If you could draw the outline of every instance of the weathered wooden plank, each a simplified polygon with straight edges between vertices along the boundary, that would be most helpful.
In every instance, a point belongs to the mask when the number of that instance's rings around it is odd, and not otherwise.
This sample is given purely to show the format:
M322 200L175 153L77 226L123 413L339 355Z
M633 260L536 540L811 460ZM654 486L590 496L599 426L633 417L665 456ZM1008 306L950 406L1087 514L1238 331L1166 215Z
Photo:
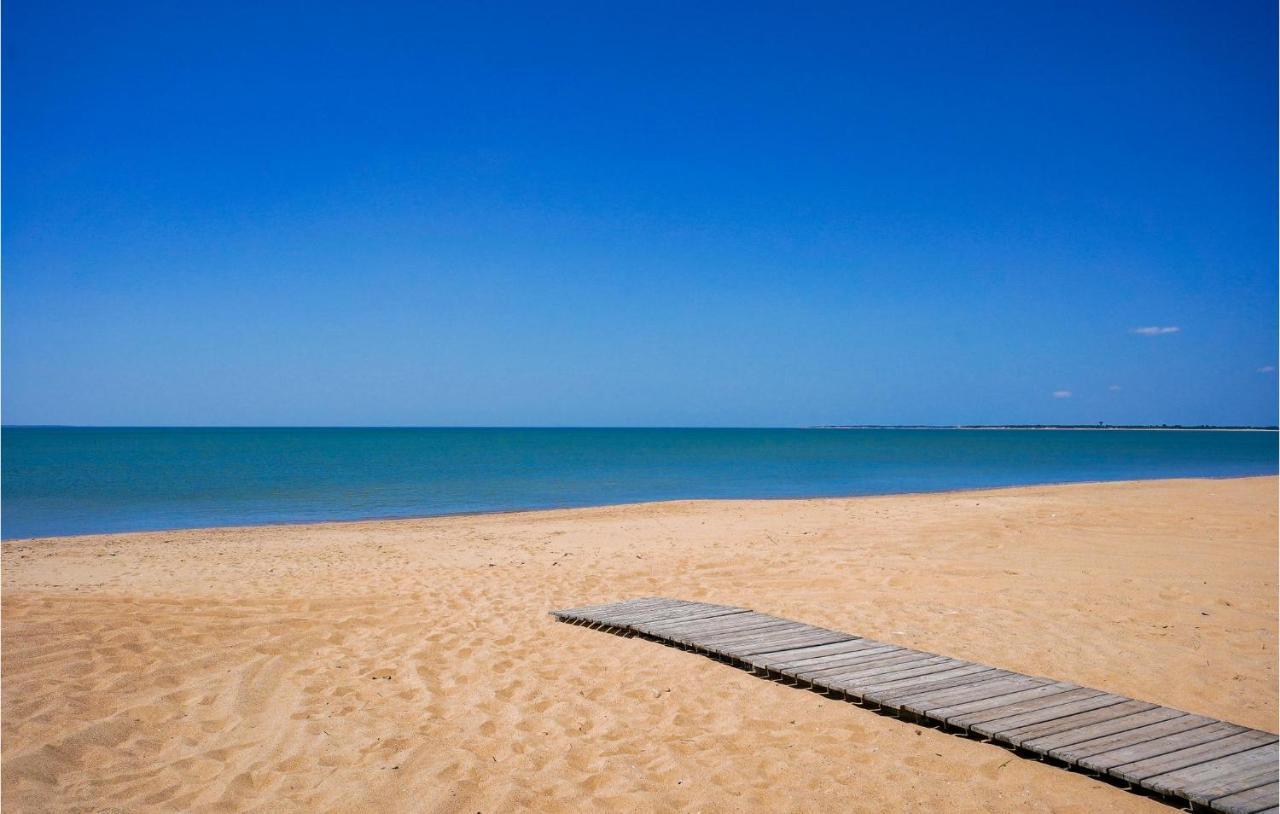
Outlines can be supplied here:
M635 631L641 625L659 620L673 620L696 621L730 617L741 614L739 610L685 609L677 611L669 611L659 616L627 620L612 620L606 624L628 630Z
M998 670L982 665L965 666L878 684L857 683L853 685L846 679L831 683L830 688L855 699L895 710L899 709L898 699L924 689L940 689L974 683L985 679ZM873 677L859 681L878 681L882 677Z
M1033 689L1051 683L1049 680L999 671L1003 674L968 685L950 688L917 691L901 699L903 710L919 715L924 715L927 710L951 706L956 704L1007 696L1017 692Z
M1189 766L1142 780L1142 787L1163 794L1183 796L1195 803L1208 805L1211 800L1273 780L1280 752L1273 743L1214 760Z
M810 626L784 619L780 619L775 621L764 623L762 627L749 631L712 631L703 636L697 635L689 636L690 643L709 643L715 641L730 641L738 639L748 639L765 635L771 635L782 632L807 630Z
M1010 717L1024 713L1049 708L1076 701L1103 695L1101 691L1083 687L1064 691L1059 694L1048 695L994 706L978 711L948 716L947 723L968 730L978 724Z
M819 631L827 633L836 632L823 628L790 620L783 620L788 622L791 629L798 633L803 632L810 632ZM855 638L850 634L844 634L840 634L850 638Z
M1252 788L1217 798L1211 801L1212 807L1226 814L1253 814L1268 807L1275 808L1280 802L1280 782L1272 781Z
M848 670L841 670L831 674L824 674L821 679L828 682L849 682L864 681L868 683L893 678L908 678L918 675L923 675L953 668L967 663L941 656L929 656L925 658L891 664L874 664Z
M717 606L695 605L658 609L641 612L637 614L626 614L605 619L606 623L622 626L628 626L636 624L661 620L692 620L733 615L743 613L745 609Z
M1114 706L1126 701L1124 697L1106 693L1101 693L1094 696L1019 714L1013 716L976 723L970 725L970 731L982 735L996 739L1005 732L1027 726L1056 720L1080 713Z
M751 659L753 665L760 669L778 670L783 668L834 656L844 656L856 652L885 646L882 642L864 638L855 638L847 641L808 647L786 654L773 654L756 656Z
M688 635L683 635L677 640L682 643L692 645L708 645L723 642L729 642L741 640L776 632L797 630L797 624L784 620L780 620L776 622L764 622L747 630L710 631L704 634L693 633Z
M1259 809L1277 812L1277 736L1271 734L1051 679L1013 673L981 664L902 647L731 606L654 597L554 611L556 619L630 631L735 660L751 668L785 676L865 702L953 726L1141 786L1146 790L1229 814L1260 814Z
M726 609L727 610L737 610L737 613L728 614L712 619L683 619L679 618L659 619L635 622L634 624L644 626L655 631L679 631L690 627L709 624L716 622L723 624L735 621L755 620L764 619L777 620L777 617L748 610Z
M797 634L812 634L816 633L827 634L835 634L847 639L855 638L852 635L815 626L799 623L793 623L793 631ZM770 634L775 636L780 635L780 634Z
M873 639L851 639L847 641L838 641L833 644L814 646L783 655L761 655L754 660L763 669L793 667L805 663L816 663L824 659L848 658L865 650L881 648L892 648L892 646Z
M746 637L762 636L775 632L789 629L784 625L765 622L759 622L752 624L738 627L707 631L693 630L676 635L666 635L662 637L666 640L693 647L708 647L722 641L729 641Z
M961 690L989 681L1012 676L1016 674L979 664L974 664L975 670L955 671L946 676L934 675L927 676L928 681L921 683L903 683L890 687L878 687L868 691L864 699L895 710L902 710L902 706L908 699L913 699L922 694L947 690Z
M866 650L840 658L827 659L806 665L802 669L809 673L828 672L857 668L874 664L885 665L905 663L910 661L938 657L937 654L891 645L882 645L878 648Z
M644 608L619 610L603 613L585 615L581 620L590 623L617 627L621 627L641 621L660 618L671 615L721 614L730 612L730 609L711 609L690 603L685 605L655 606Z
M994 736L999 740L1017 746L1038 737L1066 732L1074 732L1088 726L1123 719L1138 713L1155 709L1156 705L1138 701L1123 699L1118 703L1089 710L1084 710L1058 718L1037 722L1014 728L1002 728Z
M829 669L860 663L869 663L873 660L900 656L906 653L916 653L893 645L880 645L876 647L864 649L856 653L825 657L811 660L805 660L795 664L778 667L776 671L786 676L807 681L807 676Z
M907 695L917 690L940 689L949 686L961 686L979 681L993 673L995 669L986 665L966 663L961 666L921 676L880 681L870 684L861 684L857 688L843 690L848 694L883 705L893 705L894 699Z
M1046 755L1061 748L1140 728L1149 724L1158 723L1184 715L1181 711L1163 707L1152 706L1145 711L1107 719L1104 712L1088 713L1083 715L1096 714L1100 716L1097 722L1059 731L1036 734L1020 733L1017 745L1037 753Z
M957 701L944 706L931 706L925 713L927 717L941 723L945 723L951 718L966 714L979 712L1026 701L1055 696L1080 688L1076 685L1064 682L1053 682L999 696Z
M768 642L759 642L746 646L738 646L729 651L723 651L727 655L742 659L758 654L789 651L816 644L840 642L849 639L848 635L830 631L816 631L812 633L800 634L793 638Z
M754 643L777 639L816 634L831 634L833 631L797 623L792 623L786 626L766 632L745 632L738 635L731 636L727 639L720 638L716 644L726 645L738 643ZM853 638L847 634L838 634L845 639Z
M791 641L806 637L820 635L813 630L803 626L773 628L765 631L751 631L740 634L731 634L725 637L715 637L709 638L691 637L688 642L690 646L715 654L736 655L739 651L762 645L771 645L776 642ZM826 641L837 641L838 639L826 639Z
M577 612L573 615L599 622L610 622L631 615L637 616L668 609L699 607L700 603L692 603L678 600L656 599L640 601L633 604L622 603L583 612Z
M1150 777L1247 751L1255 747L1277 742L1276 736L1258 731L1245 731L1222 739L1128 763L1117 765L1107 771L1111 776L1138 784Z
M1182 750L1186 748L1219 740L1246 731L1243 727L1222 722L1212 722L1153 738L1148 738L1132 744L1078 758L1075 763L1084 768L1099 772L1107 772L1115 767Z
M676 635L694 630L708 629L767 621L772 622L789 621L772 616L749 611L706 618L676 619L663 619L636 623L635 626L655 635Z
M606 616L634 615L638 618L662 613L686 610L694 611L713 610L727 611L731 610L744 611L748 609L702 602L678 601L661 602L637 608L627 607L608 612Z
M709 639L714 636L766 629L783 625L787 621L761 615L747 614L739 614L696 620L684 623L680 628L668 627L664 628L645 624L634 626L637 631L682 643L695 639Z
M934 690L953 690L971 686L994 677L996 678L1010 674L994 667L987 667L984 671L946 678L942 678L924 683L888 690L876 690L868 692L863 697L863 701L901 712L903 699L913 698L921 692L930 692Z
M1183 713L1175 717L1153 722L1084 741L1050 747L1048 755L1074 765L1087 758L1136 746L1171 735L1200 728L1215 722L1207 718Z
M798 675L802 674L811 680L818 677L833 678L839 675L851 674L870 669L897 668L908 669L902 665L914 665L943 657L919 651L895 648L877 653L869 653L862 657L855 657L841 661L835 661L813 666L802 671Z
M674 636L691 631L720 629L732 626L742 626L767 621L785 621L772 616L751 611L745 611L711 618L662 620L635 623L631 625L636 630L653 635Z
M936 680L936 676L953 672L958 669L973 666L968 663L939 657L935 657L924 660L912 662L885 669L861 671L824 676L821 680L827 685L847 693L859 695L870 689L895 682L916 679L923 681Z

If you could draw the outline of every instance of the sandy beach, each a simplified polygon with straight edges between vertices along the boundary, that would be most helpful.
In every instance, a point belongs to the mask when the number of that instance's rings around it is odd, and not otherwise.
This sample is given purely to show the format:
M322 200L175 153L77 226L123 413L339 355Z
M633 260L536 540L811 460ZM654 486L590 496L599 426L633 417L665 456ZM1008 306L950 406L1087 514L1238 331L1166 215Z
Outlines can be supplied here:
M985 745L898 721L666 647L555 623L548 610L651 594L729 603L1018 671L1051 676L1275 732L1277 712L1277 478L1093 484L866 498L771 501L697 501L430 519L183 531L4 542L3 548L3 805L6 811L644 811L1170 811L1160 803Z

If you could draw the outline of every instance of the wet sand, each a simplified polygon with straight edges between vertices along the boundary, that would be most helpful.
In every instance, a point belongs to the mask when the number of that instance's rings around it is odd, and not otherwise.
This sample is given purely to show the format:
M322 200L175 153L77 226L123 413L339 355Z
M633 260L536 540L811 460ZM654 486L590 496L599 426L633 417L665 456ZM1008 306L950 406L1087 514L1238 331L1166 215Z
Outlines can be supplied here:
M1171 811L1160 803L982 744L907 724L660 645L555 623L547 610L652 593L733 604L1018 671L1045 675L1276 731L1277 478L1074 485L926 495L787 501L699 501L432 519L184 531L6 542L3 546L3 804L6 811L615 811L660 810L745 811L911 810L988 811Z

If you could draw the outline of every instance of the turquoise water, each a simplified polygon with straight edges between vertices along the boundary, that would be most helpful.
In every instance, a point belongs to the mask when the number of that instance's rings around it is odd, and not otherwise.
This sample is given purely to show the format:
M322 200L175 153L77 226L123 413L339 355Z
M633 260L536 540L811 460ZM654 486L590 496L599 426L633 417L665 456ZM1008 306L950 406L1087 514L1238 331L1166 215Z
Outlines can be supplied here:
M1095 480L1272 474L1277 472L1276 432L740 429L183 429L5 428L3 432L3 501L0 532L5 538L227 525L429 515L690 498L764 498L875 494Z

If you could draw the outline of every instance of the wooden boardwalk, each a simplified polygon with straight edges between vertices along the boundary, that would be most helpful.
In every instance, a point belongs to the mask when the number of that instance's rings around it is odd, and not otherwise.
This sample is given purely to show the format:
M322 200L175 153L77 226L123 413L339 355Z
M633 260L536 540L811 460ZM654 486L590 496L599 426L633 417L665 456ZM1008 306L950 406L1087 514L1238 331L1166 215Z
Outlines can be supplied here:
M771 677L785 679L902 717L1012 747L1023 754L1069 767L1199 810L1243 814L1278 813L1277 735L1052 679L1030 676L779 618L744 608L655 597L646 598L552 612L559 620L647 638L690 649Z

